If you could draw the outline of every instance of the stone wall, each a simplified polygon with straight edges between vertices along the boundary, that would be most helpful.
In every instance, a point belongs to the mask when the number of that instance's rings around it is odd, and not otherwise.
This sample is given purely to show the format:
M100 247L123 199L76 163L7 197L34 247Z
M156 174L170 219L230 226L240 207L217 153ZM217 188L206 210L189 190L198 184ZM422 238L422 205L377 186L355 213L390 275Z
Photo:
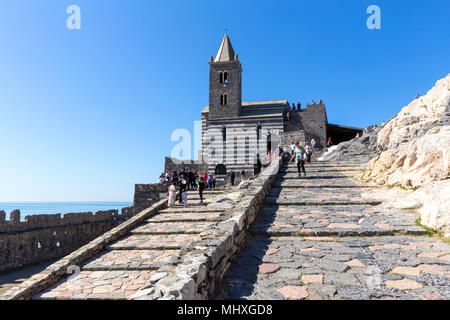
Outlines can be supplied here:
M169 184L161 184L158 183L154 184L135 184L134 202L133 204L134 212L137 213L149 207L155 203L161 200L161 194L166 194L169 188Z
M294 141L299 141L300 145L304 146L306 140L305 131L295 131L291 132L288 132L281 134L280 141L281 146L283 147L285 151L289 151L290 150L291 142Z
M298 131L300 127L305 129L305 137L306 141L310 141L313 137L316 142L316 147L321 148L326 146L327 136L327 117L326 113L325 104L319 104L307 105L305 109L297 110L290 110L289 120L286 124L285 129L286 132L294 131ZM295 123L295 126L289 123L290 122Z
M104 250L106 246L124 235L132 228L140 224L151 216L157 211L165 207L167 203L166 198L155 204L151 207L131 217L114 228L99 236L87 244L59 260L48 267L44 271L33 276L0 296L0 300L21 300L30 299L34 294L38 293L52 285L68 274L71 268L80 264L84 261Z
M0 210L0 272L6 271L23 267L32 264L58 259L79 248L133 215L133 211L132 207L122 208L121 215L117 210L99 211L94 214L91 212L65 214L62 218L60 214L44 214L27 216L24 221L20 221L20 210L14 210L10 215L10 220L6 220L6 213Z
M169 157L165 157L165 172L170 172L168 173L175 171L179 172L186 168L190 169L192 171L194 170L198 172L202 172L207 170L207 165L202 163L197 163L197 161L191 160L182 160L176 159Z

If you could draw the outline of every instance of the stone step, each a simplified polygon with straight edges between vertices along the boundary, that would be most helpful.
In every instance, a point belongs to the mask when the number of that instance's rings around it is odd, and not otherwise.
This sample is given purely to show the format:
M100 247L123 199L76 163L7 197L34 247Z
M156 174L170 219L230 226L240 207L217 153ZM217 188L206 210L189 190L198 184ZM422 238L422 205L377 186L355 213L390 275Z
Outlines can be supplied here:
M202 222L211 221L209 222L220 221L226 219L226 215L222 212L186 212L185 214L177 213L167 213L159 215L154 216L146 221L148 222L155 223L181 222Z
M381 201L315 201L309 200L311 201L293 200L282 200L275 198L268 198L265 203L272 205L280 205L289 206L293 205L302 206L322 206L329 205L327 206L334 205L378 205L382 203Z
M361 182L347 179L305 179L301 178L295 179L287 179L278 178L272 185L272 189L289 188L351 188L363 188L374 187L373 185L365 184Z
M349 162L316 162L312 161L310 162L304 162L307 164L313 166L334 166L338 167L341 166L353 166L360 167L363 165ZM295 160L291 161L287 161L283 162L281 167L292 166L290 165L295 165Z
M224 194L228 192L230 190L226 189L221 190L215 189L205 189L203 192L204 195L213 194ZM187 193L188 195L195 194L199 195L199 191L197 190L188 190Z
M362 169L349 167L339 167L341 168L335 167L327 167L321 168L305 166L305 170L309 172L334 172L349 171L347 172L354 171L361 172ZM278 173L289 173L293 172L297 173L298 171L297 167L292 167L288 168L281 168Z
M125 270L153 270L157 269L168 262L169 259L174 259L179 255L180 251L178 250L107 250L88 260L81 268L84 271L102 271Z
M130 235L122 238L116 242L108 246L107 249L112 250L170 250L179 249L201 239L196 235L176 235Z
M180 234L199 234L204 231L207 230L217 224L216 222L212 222L208 221L202 222L193 221L191 220L182 222L178 221L174 222L154 223L151 218L147 223L141 225L131 230L130 229L130 234L141 235L147 235Z
M44 292L34 296L33 299L52 300L124 300L130 298L138 291L149 287L150 280L157 272L153 270L143 270L139 271L82 271L75 277L68 277L47 289Z
M322 206L318 207L304 206L265 206L258 216L253 226L252 232L256 235L273 236L351 236L381 236L398 234L418 235L422 235L426 233L424 229L416 225L415 221L420 216L417 213L403 210L386 209L382 206L357 205L357 206L340 205L338 206Z
M269 228L259 226L255 226L252 230L252 234L255 236L270 237L338 237L352 237L356 236L365 237L390 236L399 235L397 234L407 235L422 236L427 234L426 230L420 229L420 227L410 228L406 230L402 229L386 230L382 230L362 229L354 230L353 227L345 229L346 228L341 228L338 230L329 230L325 228L318 230L312 230L308 228L295 227L278 229L276 228L271 229Z
M355 176L359 173L358 172L352 171L330 172L308 172L305 168L306 174L306 176L303 176L303 172L300 177L298 177L298 173L279 173L277 178L290 179L329 179L350 178Z
M225 211L225 209L209 208L207 206L203 206L201 207L194 207L196 208L190 207L185 208L183 207L173 208L169 208L158 211L158 214L169 214L177 213L181 214L190 213L221 213Z

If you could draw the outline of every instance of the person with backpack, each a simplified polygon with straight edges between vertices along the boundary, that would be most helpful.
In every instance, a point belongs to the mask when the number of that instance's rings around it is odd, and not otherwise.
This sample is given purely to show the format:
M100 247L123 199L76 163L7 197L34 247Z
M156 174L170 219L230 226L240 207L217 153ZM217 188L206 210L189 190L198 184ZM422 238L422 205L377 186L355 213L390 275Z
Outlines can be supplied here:
M295 160L298 170L298 177L301 177L301 172L303 172L303 176L306 176L306 173L304 165L305 163L306 157L306 153L305 149L301 146L300 147L299 141L296 141L295 146L296 144L296 148L294 149L294 153L291 159L292 162L295 158Z

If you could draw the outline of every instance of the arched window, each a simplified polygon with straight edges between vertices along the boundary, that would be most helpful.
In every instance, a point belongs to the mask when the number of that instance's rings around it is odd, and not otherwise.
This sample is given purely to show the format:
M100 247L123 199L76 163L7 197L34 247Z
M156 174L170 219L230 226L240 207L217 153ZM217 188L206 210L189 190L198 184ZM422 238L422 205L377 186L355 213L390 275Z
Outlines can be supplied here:
M227 94L222 94L220 97L220 104L223 105L227 105Z
M228 73L226 70L223 75L223 82L226 84L228 84Z
M222 72L219 72L219 82L222 83L224 82L224 76Z

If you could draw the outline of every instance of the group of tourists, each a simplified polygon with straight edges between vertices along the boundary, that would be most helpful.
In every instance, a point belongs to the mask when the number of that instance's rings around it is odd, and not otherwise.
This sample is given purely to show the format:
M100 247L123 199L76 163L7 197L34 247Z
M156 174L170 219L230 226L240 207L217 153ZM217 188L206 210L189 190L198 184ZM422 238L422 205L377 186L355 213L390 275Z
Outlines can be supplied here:
M282 157L286 161L295 162L297 166L298 172L298 177L301 177L302 172L304 177L306 176L305 163L310 163L312 155L314 151L315 144L315 140L313 138L310 142L306 142L305 146L301 146L299 141L292 141L291 143L290 150L288 151L283 150L281 146L279 146L278 155Z
M162 173L159 178L159 184L165 184L167 183L172 184L174 181L177 185L184 178L187 182L187 189L196 190L199 186L199 181L202 180L206 183L205 188L211 188L211 189L216 187L216 178L215 174L209 174L205 171L200 174L197 174L196 170L191 170L187 168L178 173L177 171Z
M187 190L196 190L198 189L200 197L200 202L203 203L203 191L208 188L212 189L216 188L216 176L213 174L209 174L205 171L199 174L198 174L196 170L191 170L187 168L178 173L177 171L162 173L159 179L159 184L170 184L167 194L168 198L168 206L173 207L178 200L186 208L188 203L187 194Z

